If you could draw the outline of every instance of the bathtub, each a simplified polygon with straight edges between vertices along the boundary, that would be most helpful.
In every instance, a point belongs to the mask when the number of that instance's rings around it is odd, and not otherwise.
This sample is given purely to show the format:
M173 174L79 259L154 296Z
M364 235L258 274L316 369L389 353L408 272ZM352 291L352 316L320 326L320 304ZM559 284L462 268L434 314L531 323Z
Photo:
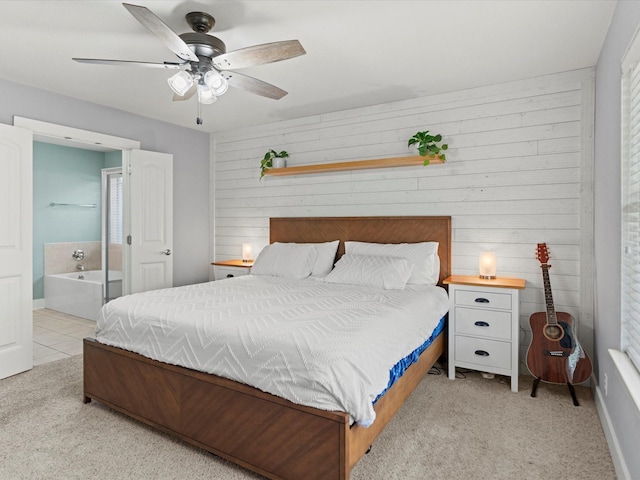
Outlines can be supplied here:
M98 270L58 274L45 275L44 280L45 308L96 321L103 303L103 284L102 271ZM112 299L122 295L122 271L109 271L109 294Z

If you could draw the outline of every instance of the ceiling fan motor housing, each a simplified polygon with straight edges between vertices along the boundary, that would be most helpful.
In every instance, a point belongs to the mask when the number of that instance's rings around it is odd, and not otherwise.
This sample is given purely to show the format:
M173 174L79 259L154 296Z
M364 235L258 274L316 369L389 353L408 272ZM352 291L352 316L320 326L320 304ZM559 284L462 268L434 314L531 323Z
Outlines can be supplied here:
M224 42L218 38L213 36L201 33L186 33L178 35L198 57L206 57L211 58L226 53L226 46Z

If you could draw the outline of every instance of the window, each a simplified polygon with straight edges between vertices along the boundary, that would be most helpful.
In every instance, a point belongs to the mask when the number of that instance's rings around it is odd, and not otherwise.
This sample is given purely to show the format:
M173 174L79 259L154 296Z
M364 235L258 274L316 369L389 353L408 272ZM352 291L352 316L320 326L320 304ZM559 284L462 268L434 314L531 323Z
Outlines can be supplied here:
M122 244L123 206L123 179L122 174L118 174L114 175L108 175L109 193L109 235L108 242L113 243Z
M639 43L635 39L623 62L622 107L622 240L622 348L636 368L640 371L640 65L638 52L634 50L634 46Z
M622 260L622 289L621 310L622 314L621 351L609 348L609 353L638 410L640 411L640 36L637 36L632 42L622 61L622 186Z

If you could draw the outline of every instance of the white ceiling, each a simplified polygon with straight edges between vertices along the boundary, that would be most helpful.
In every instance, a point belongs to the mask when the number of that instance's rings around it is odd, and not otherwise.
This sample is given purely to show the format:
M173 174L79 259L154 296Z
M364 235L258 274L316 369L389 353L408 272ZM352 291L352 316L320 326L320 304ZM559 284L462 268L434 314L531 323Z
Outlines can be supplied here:
M615 0L429 0L415 1L391 0L310 0L160 1L128 0L151 10L178 34L190 31L183 16L190 11L205 11L216 17L216 25L210 33L225 41L228 51L279 40L299 39L308 54L293 59L238 71L276 85L290 93L280 100L272 100L232 88L214 104L202 107L203 126L196 126L197 100L175 102L166 80L175 70L78 64L71 57L98 58L158 62L180 60L116 1L0 0L0 74L2 78L195 129L210 132L407 99L592 66L596 64L615 6Z

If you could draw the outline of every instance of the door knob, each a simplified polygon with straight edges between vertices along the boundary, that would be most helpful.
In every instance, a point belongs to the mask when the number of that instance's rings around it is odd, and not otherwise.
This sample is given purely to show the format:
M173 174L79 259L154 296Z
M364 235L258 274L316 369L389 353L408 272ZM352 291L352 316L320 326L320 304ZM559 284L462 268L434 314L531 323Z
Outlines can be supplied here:
M169 249L167 249L162 252L160 252L168 256L172 254L171 250Z

